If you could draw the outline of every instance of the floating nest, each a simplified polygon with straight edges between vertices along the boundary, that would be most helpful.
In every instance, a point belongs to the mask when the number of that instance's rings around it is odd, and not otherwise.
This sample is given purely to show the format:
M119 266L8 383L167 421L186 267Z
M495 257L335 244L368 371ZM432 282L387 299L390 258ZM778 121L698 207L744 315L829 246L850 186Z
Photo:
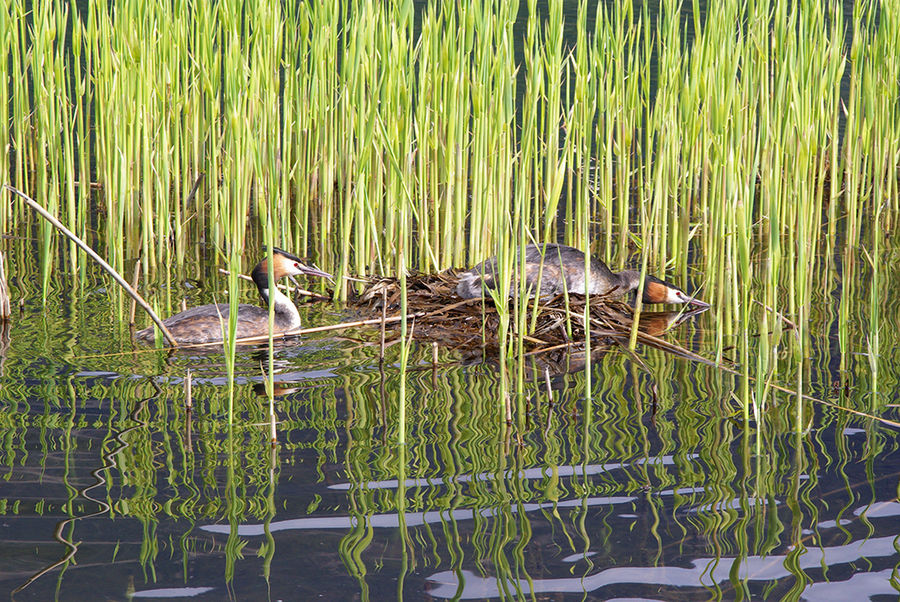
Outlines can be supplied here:
M500 316L492 299L463 299L456 294L459 271L449 270L436 274L412 274L406 278L408 327L413 339L425 342L437 342L443 347L465 352L477 349L483 352L495 351L499 345L498 339ZM535 325L523 337L528 352L540 352L578 348L583 345L586 336L584 312L587 299L581 295L570 294L567 298L561 294L553 298L529 299L527 323ZM591 296L589 302L589 327L592 345L606 347L628 341L631 333L633 316L632 308L613 296ZM362 293L350 302L365 318L396 317L401 311L401 287L397 278L371 278ZM681 355L690 354L687 350L656 338L668 329L703 310L677 312L642 312L638 337L641 342ZM386 336L392 339L399 337L399 321L385 322ZM510 319L510 335L515 336L514 321ZM510 300L509 311L514 311L514 301Z

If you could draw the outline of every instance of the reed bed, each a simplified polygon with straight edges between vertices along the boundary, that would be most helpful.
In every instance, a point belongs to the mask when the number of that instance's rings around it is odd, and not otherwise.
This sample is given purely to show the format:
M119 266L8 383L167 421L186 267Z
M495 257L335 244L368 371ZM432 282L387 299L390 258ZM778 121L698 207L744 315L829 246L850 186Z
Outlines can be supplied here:
M203 242L236 274L264 241L310 257L337 276L434 272L498 255L505 279L498 296L505 299L518 271L513 248L533 240L557 240L591 250L616 268L635 260L646 273L695 281L714 308L719 362L734 339L743 376L737 391L748 419L766 405L772 376L788 368L800 393L806 388L811 300L837 253L844 267L837 340L847 372L862 339L876 371L880 346L876 288L872 286L870 320L861 339L853 318L856 253L868 254L872 284L880 284L885 235L897 221L900 144L900 7L896 0L857 3L849 16L835 3L727 0L710 4L703 19L699 1L663 0L654 19L645 5L579 1L573 36L566 42L562 1L538 9L536 2L432 2L418 11L409 1L287 2L247 9L236 0L182 4L90 1L84 14L61 2L0 1L0 56L9 76L0 90L0 178L38 198L74 232L96 243L120 273L138 255L145 261L143 286L168 282ZM521 296L518 306L497 305L501 360L523 357L523 337L538 319ZM43 294L47 296L57 247L48 227L39 226ZM3 203L0 216L4 233L26 226L31 218L16 205ZM76 278L85 271L72 251L68 271ZM177 300L162 292L155 302L168 310ZM783 336L783 315L796 325L795 335ZM237 277L228 280L229 300L237 302ZM336 300L352 294L349 283L336 287ZM513 372L522 390L522 359Z

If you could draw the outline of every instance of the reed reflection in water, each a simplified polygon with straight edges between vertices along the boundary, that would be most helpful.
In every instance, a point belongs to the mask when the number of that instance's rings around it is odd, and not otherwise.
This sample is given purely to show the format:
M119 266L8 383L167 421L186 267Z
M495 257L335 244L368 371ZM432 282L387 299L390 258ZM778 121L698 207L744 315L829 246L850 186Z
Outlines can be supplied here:
M76 305L61 290L39 312L30 306L12 328L0 387L7 471L6 546L22 560L0 582L24 599L51 597L58 586L68 595L152 593L165 588L211 588L201 598L276 596L285 599L322 595L374 599L403 595L413 597L617 596L802 597L833 581L877 595L893 587L882 577L896 566L896 433L865 418L806 402L811 419L807 432L794 431L794 399L783 393L755 428L746 429L734 398L735 377L654 349L640 348L640 363L614 346L592 356L590 404L583 365L533 362L525 385L525 421L509 425L501 418L497 363L471 363L445 348L414 344L407 377L407 445L397 448L399 373L394 346L380 366L377 347L353 335L311 337L276 350L278 448L270 447L265 403L257 395L265 352L246 350L237 355L236 426L228 428L221 355L132 351L122 344L102 296L88 294ZM713 317L703 313L662 335L695 351L707 354ZM339 307L303 306L306 324L330 323L341 319ZM869 397L864 389L835 390L844 405ZM191 411L186 408L183 378L189 367L193 375ZM815 382L831 384L827 363L815 363ZM888 368L881 373L887 384L896 380Z

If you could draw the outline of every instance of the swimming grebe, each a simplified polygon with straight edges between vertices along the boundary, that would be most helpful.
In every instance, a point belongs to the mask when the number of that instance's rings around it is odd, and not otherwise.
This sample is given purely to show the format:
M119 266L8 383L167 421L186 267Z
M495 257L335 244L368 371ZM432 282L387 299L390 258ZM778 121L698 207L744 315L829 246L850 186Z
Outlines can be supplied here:
M208 343L222 341L223 324L227 324L229 313L229 305L224 303L198 306L177 314L163 321L178 343ZM274 306L274 333L282 333L299 328L301 322L298 310L289 298L276 288L270 295L267 269L267 259L263 258L252 271L251 278L258 288L263 303L267 304L270 298ZM260 336L268 334L268 308L241 303L238 307L236 338ZM278 248L274 248L272 253L274 280L302 274L327 278L331 278L330 274L304 265L301 259ZM135 338L144 341L154 341L154 326L135 332Z
M540 277L540 297L564 293L585 294L585 254L574 247L554 244L540 245L526 245L525 250L525 277L532 296ZM590 261L590 271L586 291L591 295L604 295L612 293L623 295L637 289L640 281L640 272L629 270L613 273L604 262L592 257ZM467 300L484 296L483 288L494 289L497 270L496 257L492 257L460 275L456 293ZM645 280L642 303L690 304L708 309L709 304L688 295L676 287L649 274ZM543 273L539 273L543 261Z

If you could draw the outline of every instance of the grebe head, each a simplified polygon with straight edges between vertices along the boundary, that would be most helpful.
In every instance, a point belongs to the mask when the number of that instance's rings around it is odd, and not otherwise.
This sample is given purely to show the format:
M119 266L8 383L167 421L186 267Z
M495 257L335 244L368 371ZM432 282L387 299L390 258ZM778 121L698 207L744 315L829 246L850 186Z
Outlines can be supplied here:
M260 293L264 298L268 299L268 260L273 261L273 274L275 282L284 277L291 277L302 274L330 279L333 277L328 273L306 265L302 259L279 248L273 247L270 257L262 260L252 271L251 277L259 289Z
M644 282L644 288L642 300L645 304L659 303L664 304L687 304L703 308L710 308L709 304L694 297L688 295L678 288L658 278L648 275Z

